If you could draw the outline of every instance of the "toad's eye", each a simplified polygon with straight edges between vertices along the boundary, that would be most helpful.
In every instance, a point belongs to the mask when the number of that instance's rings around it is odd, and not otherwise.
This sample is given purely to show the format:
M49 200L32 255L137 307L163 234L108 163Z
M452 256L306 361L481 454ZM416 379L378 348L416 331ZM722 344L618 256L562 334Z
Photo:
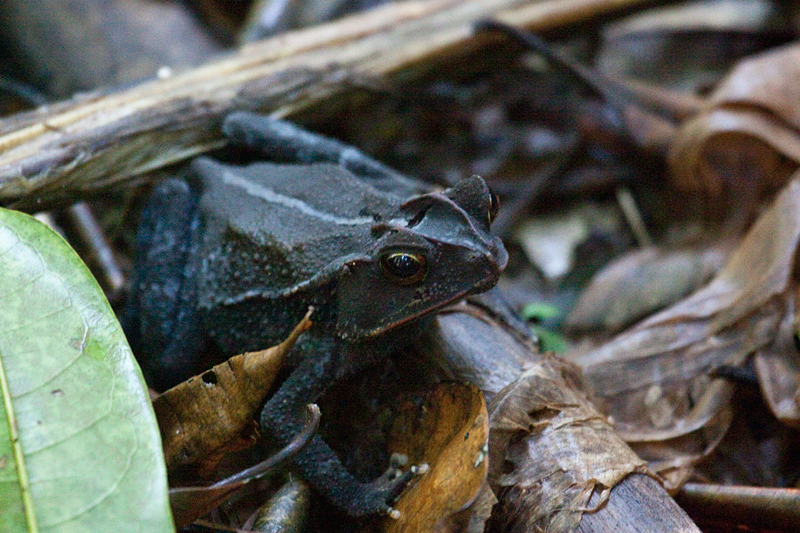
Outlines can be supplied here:
M393 282L403 285L409 285L421 281L426 275L428 271L428 263L426 258L423 254L414 252L390 252L381 256L379 262L381 270L386 277Z
M488 219L490 223L494 222L497 217L499 210L500 206L500 202L498 197L492 189L489 189L490 197L489 210L488 215Z

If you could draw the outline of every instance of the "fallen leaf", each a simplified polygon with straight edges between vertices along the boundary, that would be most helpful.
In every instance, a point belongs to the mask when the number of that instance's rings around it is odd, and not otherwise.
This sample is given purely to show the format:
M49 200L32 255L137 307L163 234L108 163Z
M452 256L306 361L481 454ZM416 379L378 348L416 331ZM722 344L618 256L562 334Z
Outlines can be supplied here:
M569 330L598 330L613 332L671 304L686 296L708 281L722 266L730 251L723 244L696 249L664 250L653 247L638 250L612 262L601 270L581 293L573 309L565 321L565 327Z
M320 409L314 404L308 404L308 418L303 431L299 434L285 447L262 462L257 464L209 486L192 486L171 488L169 492L170 504L172 509L175 525L180 528L189 525L199 518L217 507L229 497L247 484L260 478L272 471L283 462L300 452L310 441L317 431L320 418Z
M253 417L263 402L285 358L291 350L300 334L310 328L310 311L283 342L268 349L234 356L200 375L195 376L163 393L153 403L161 432L166 460L169 469L206 459L235 439L252 424Z
M742 211L752 213L759 198L783 187L800 163L800 107L796 106L800 98L800 46L792 45L779 48L743 60L715 90L703 111L680 128L670 152L669 160L675 185L686 190L703 193L711 216Z
M400 407L392 431L391 451L408 456L411 464L428 464L429 470L412 485L394 506L401 513L398 520L387 518L382 521L381 530L390 533L409 532L422 533L436 531L437 524L472 503L483 486L488 468L488 418L482 393L474 386L456 383L443 383L436 386L429 396L420 403L408 401Z
M652 460L651 466L676 483L683 479L692 463L707 453L724 434L730 421L729 404L734 388L730 382L711 375L717 367L741 367L751 354L773 343L794 293L792 276L800 232L800 178L799 174L787 185L768 210L763 213L732 254L726 265L711 282L684 300L632 327L598 348L574 360L581 365L603 411L612 416L619 432L641 456Z
M620 224L617 212L605 206L589 205L548 217L529 221L521 225L515 234L515 238L521 245L530 261L538 267L547 278L556 279L566 274L573 266L576 248L594 233L612 233Z
M798 294L795 288L794 297L788 298L786 314L781 324L778 332L773 342L756 352L754 359L754 365L759 381L763 395L773 414L783 423L797 426L800 422L800 357L796 345L796 336L798 331L797 302Z

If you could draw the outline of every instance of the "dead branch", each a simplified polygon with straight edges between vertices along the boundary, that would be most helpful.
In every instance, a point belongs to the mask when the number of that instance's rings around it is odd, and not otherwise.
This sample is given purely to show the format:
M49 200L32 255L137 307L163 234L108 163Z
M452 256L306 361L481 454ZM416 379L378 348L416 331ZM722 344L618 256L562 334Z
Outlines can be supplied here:
M221 118L234 109L258 110L285 117L351 88L353 79L375 79L393 82L414 80L454 53L463 54L488 42L488 36L473 37L473 23L489 17L534 29L552 28L617 9L643 3L643 0L553 0L534 2L527 0L435 0L402 2L328 24L286 34L248 46L231 55L186 72L149 81L125 90L87 94L0 121L0 201L31 211L60 202L69 202L140 174L182 160L223 144L218 131Z

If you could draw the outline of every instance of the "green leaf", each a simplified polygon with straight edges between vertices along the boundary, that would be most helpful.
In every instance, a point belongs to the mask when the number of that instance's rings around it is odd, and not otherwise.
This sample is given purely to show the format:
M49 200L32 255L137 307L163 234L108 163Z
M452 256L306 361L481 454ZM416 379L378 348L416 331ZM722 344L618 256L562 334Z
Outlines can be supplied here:
M554 352L559 354L567 352L568 347L568 342L561 336L553 331L536 324L529 324L529 328L534 335L538 338L541 350L544 352Z
M542 351L551 351L557 353L563 353L567 351L568 346L567 342L562 336L555 332L553 327L547 327L541 323L543 322L555 325L559 322L563 315L562 311L557 306L539 302L525 305L520 313L526 321L531 322L528 326L532 333L538 337Z
M530 321L534 320L538 322L541 322L548 319L560 318L563 313L558 307L550 304L536 302L525 305L522 310L521 313L524 319Z
M18 212L0 209L0 395L4 407L0 411L0 532L157 532L174 531L168 505L166 472L161 449L160 436L144 382L119 325L98 285L78 256L57 234L31 217Z

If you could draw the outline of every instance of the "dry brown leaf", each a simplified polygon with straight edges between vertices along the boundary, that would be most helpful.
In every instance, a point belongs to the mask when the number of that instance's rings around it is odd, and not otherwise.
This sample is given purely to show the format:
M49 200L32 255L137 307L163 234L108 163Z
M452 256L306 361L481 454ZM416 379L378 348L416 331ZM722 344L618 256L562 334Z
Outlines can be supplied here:
M486 527L486 523L490 518L494 507L498 502L497 498L489 485L488 481L484 481L483 485L475 499L468 507L440 522L437 526L436 533L484 533Z
M488 418L482 393L474 386L457 383L438 384L423 403L406 402L400 407L392 431L392 451L408 456L412 464L428 463L430 469L402 497L394 507L402 513L399 520L385 519L380 530L393 533L406 532L420 533L437 531L440 522L472 503L484 485L488 469L487 462Z
M614 418L618 430L640 455L656 461L653 465L675 482L683 478L691 462L702 456L724 433L731 418L726 413L733 389L729 381L709 376L713 370L722 366L741 366L750 354L773 343L788 306L787 299L794 298L791 276L794 268L794 258L800 237L800 175L796 175L758 220L739 245L722 271L707 285L686 299L631 328L604 345L576 359L598 396L603 410Z
M261 478L272 471L279 465L299 452L307 445L316 433L320 418L320 411L317 405L310 403L307 407L307 418L305 428L288 445L261 462L209 486L192 486L171 488L169 492L170 504L175 524L178 528L188 525L217 507L229 497L251 482Z
M591 497L595 492L601 492L600 506L604 503L613 487L632 472L648 473L647 467L615 433L603 415L591 407L578 386L565 386L564 382L554 381L552 376L560 374L574 382L576 369L554 359L546 359L537 363L497 395L490 404L490 485L501 494L500 498L513 503L502 510L502 517L497 517L504 530L535 531L542 527L551 532L574 531L587 508Z
M774 341L756 353L754 360L755 367L764 397L776 418L786 424L800 425L800 358L795 343L795 336L798 331L797 299L800 295L795 289L793 297L787 298L787 311Z
M283 343L269 349L234 356L200 375L191 378L160 395L153 403L161 432L165 456L169 469L203 460L237 438L250 425L257 410L263 402L285 358L291 350L300 334L310 327L310 310Z
M726 209L752 209L759 195L781 188L800 163L800 108L797 104L800 100L800 46L794 45L780 48L743 60L712 94L704 111L683 125L675 139L669 159L676 185L687 190L705 192L711 210L719 207L719 200L724 194L730 199Z
M686 296L705 283L721 268L729 253L729 248L719 244L699 249L687 249L667 251L652 247L638 250L610 263L599 272L582 292L575 306L565 321L565 327L571 330L590 330L599 329L613 332Z

